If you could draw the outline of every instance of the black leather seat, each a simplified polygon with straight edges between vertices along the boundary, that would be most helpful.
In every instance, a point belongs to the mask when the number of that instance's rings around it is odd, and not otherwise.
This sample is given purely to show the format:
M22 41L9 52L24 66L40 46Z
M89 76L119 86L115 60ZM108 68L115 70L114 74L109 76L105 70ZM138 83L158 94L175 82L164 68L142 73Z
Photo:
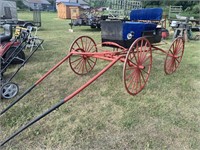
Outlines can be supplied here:
M3 24L4 32L5 33L0 34L0 43L10 41L10 39L11 39L13 34L12 27L10 24L5 24L4 26Z

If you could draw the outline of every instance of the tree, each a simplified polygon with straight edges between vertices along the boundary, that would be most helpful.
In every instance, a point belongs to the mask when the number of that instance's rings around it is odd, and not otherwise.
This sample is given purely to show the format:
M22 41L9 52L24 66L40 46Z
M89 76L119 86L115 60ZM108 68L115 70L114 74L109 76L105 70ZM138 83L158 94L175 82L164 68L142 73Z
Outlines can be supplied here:
M16 4L18 8L23 9L27 8L22 1L23 0L16 0Z
M107 6L108 2L108 0L83 0L88 3L88 5L95 8L99 7L103 7Z

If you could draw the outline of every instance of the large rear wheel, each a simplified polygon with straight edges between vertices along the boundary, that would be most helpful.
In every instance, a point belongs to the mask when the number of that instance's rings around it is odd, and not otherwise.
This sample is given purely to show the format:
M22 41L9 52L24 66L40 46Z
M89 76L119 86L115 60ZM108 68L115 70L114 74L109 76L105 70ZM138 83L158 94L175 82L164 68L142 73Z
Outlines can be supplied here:
M126 89L129 94L134 95L138 94L145 86L148 80L150 73L152 65L152 54L151 45L149 41L146 38L142 37L134 41L130 48L129 48L124 64L123 72L123 76L124 84Z
M184 41L182 37L179 37L175 39L171 45L168 52L165 60L164 69L166 74L171 74L176 71L176 70L179 66L183 56L184 50Z

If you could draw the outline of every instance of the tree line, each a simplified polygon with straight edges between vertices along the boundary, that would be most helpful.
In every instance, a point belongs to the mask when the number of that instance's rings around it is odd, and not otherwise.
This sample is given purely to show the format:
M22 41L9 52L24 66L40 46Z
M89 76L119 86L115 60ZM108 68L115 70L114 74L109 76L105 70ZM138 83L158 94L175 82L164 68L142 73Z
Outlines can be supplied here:
M182 6L182 9L186 11L191 11L193 13L200 13L200 4L199 0L166 0L137 0L142 2L144 8L149 7L155 7L159 6L164 7L172 5L175 6ZM88 3L88 5L94 8L103 7L109 7L112 1L113 0L82 0ZM25 7L22 1L23 0L15 0L17 4L17 7L23 9ZM48 0L51 4L51 5L55 6L56 2L56 0ZM76 0L76 2L79 2L81 0ZM121 0L123 2L127 0Z

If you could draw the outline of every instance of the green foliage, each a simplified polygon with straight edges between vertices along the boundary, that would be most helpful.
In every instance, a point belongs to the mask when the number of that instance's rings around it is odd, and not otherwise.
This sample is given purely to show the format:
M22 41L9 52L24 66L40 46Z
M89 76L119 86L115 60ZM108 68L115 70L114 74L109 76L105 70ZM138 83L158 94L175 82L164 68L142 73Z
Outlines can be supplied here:
M50 5L55 5L56 4L56 0L47 0L52 4Z
M183 10L187 9L188 7L192 7L197 4L199 3L195 1L188 1L176 0L178 1L175 1L172 3L176 6L182 6Z
M196 4L198 5L194 5L192 11L193 13L198 14L200 13L200 4Z
M89 4L89 6L90 6L94 8L103 7L108 6L108 4L109 4L107 0L97 0L99 1L95 0L83 0Z
M23 0L16 0L16 4L18 8L22 9L26 9L28 7L24 5L22 1Z

